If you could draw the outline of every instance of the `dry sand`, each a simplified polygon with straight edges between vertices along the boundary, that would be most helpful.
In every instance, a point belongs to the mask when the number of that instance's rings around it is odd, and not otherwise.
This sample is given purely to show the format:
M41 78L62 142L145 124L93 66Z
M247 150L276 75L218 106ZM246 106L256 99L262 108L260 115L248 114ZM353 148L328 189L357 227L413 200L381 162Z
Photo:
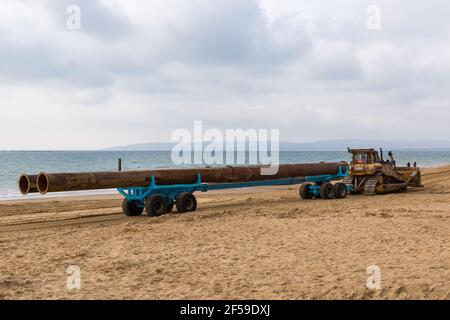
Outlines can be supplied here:
M424 179L425 189L411 190L406 193L372 197L351 196L343 200L299 200L297 187L262 188L198 194L199 211L188 214L170 214L158 218L142 217L130 218L121 215L119 196L76 197L55 199L0 202L0 299L95 299L334 299L338 298L353 299L450 299L450 166L425 170ZM372 264L381 268L381 290L367 290L367 268ZM77 264L81 271L81 290L67 288L67 266Z

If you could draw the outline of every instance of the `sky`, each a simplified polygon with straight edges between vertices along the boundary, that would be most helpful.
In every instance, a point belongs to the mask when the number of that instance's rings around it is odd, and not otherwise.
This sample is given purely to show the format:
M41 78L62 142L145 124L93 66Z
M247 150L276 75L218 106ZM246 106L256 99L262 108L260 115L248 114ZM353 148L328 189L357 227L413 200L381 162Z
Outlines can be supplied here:
M446 0L425 1L373 0L312 1L292 0L169 0L153 1L131 0L2 0L0 11L0 150L30 150L93 149L137 143L170 141L172 131L182 128L193 130L194 120L203 121L204 129L280 129L280 140L300 142L328 139L448 139L450 135L450 2Z

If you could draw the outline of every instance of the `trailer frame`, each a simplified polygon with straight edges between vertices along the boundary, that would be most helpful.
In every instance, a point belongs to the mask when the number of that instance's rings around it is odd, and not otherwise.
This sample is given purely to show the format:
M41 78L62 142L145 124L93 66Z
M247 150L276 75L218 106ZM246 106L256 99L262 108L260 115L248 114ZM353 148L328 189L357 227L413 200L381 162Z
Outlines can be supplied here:
M348 175L348 166L343 172L340 166L338 173L326 175L309 176L298 178L294 177L282 179L241 182L222 183L214 184L202 182L202 178L200 173L197 174L197 181L191 184L157 185L155 176L152 176L151 183L146 187L140 187L118 188L118 192L129 202L135 202L137 207L144 208L146 199L153 195L159 195L165 198L168 206L173 206L178 196L183 193L205 192L213 190L238 189L243 188L267 186L296 185L306 183L310 184L310 188L311 198L316 198L320 197L321 184L329 183L334 180L341 179ZM351 186L347 186L348 191L351 191Z

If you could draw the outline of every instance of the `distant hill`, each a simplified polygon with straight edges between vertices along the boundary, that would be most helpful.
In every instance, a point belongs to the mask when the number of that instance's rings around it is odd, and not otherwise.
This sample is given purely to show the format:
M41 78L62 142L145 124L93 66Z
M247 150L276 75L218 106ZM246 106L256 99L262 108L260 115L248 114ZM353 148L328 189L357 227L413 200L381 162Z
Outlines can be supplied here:
M422 140L418 141L410 140L369 140L347 139L337 139L333 140L322 140L314 142L297 143L284 141L280 142L280 151L345 151L349 147L355 148L362 147L372 147L377 149L381 147L386 150L409 150L413 151L422 150L450 150L450 141L442 140ZM103 150L110 151L171 151L173 147L177 143L166 142L168 143L144 143L113 147L108 148Z
M104 150L109 151L171 151L175 143L141 143L139 144L133 144L129 145L112 147L104 149Z

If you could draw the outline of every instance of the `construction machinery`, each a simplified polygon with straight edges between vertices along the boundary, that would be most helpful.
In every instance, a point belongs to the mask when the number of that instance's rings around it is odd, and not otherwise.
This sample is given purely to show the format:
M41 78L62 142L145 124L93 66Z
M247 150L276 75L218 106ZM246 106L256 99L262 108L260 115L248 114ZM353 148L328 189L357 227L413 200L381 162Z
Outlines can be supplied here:
M348 152L352 154L352 159L349 170L349 175L342 180L347 186L352 188L352 193L357 194L372 195L397 192L402 192L406 191L408 187L422 187L420 170L415 163L411 166L410 162L406 167L398 167L391 151L388 154L389 158L385 160L383 157L383 150L380 148L380 154L374 149L352 149L348 148Z
M273 175L262 175L263 166L236 166L197 168L160 169L148 170L94 172L68 173L41 173L37 175L22 175L19 180L19 190L23 194L39 192L43 194L50 192L74 191L116 188L124 198L122 208L125 215L130 216L136 216L142 214L144 208L149 216L159 216L171 211L175 207L179 213L196 211L197 202L193 192L204 191L265 186L291 185L300 184L300 196L304 199L320 198L324 199L345 198L349 190L342 182L335 185L330 181L339 180L347 176L348 172L348 164L344 162L328 163L318 163L294 164L279 164L278 172Z

